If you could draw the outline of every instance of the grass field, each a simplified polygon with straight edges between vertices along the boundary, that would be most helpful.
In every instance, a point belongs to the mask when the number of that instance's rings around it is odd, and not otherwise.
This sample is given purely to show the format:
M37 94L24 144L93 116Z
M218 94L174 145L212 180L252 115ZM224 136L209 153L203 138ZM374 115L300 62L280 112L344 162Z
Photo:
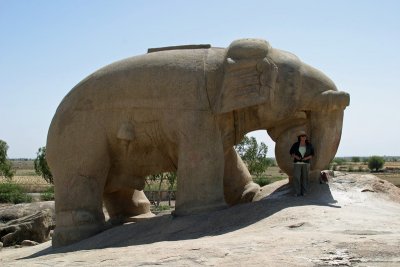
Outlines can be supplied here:
M270 166L265 172L264 174L268 179L271 183L276 181L288 178L287 174L282 171L278 166Z
M42 177L37 175L34 170L33 160L12 160L13 168L16 172L12 180L13 182L22 186L25 192L34 193L40 193L46 191L51 185L45 181ZM0 184L8 181L3 178L0 178Z

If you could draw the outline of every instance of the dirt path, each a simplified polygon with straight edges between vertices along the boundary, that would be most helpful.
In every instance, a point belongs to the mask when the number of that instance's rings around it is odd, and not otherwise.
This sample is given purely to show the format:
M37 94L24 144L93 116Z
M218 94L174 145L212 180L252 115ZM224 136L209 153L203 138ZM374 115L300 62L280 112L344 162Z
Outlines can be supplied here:
M45 265L70 266L178 266L400 266L400 189L371 175L340 175L332 179L329 185L312 184L312 194L305 197L293 197L289 189L281 182L264 187L262 193L257 196L259 201L207 214L174 218L169 215L159 216L145 222L127 224L111 229L96 236L71 246L56 250L51 249L49 242L33 247L17 249L3 249L0 253L0 266L41 266Z

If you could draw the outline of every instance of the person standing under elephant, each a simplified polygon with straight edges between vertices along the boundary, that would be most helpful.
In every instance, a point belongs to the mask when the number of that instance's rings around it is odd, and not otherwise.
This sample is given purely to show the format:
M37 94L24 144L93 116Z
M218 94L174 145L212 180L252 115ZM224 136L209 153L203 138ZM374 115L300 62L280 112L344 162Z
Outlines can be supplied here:
M314 149L312 145L309 141L306 132L302 131L298 133L298 141L292 145L290 150L290 154L293 159L294 164L293 181L293 185L295 193L295 196L300 196L300 195L304 196L308 193L309 189L309 179L310 161L314 154Z

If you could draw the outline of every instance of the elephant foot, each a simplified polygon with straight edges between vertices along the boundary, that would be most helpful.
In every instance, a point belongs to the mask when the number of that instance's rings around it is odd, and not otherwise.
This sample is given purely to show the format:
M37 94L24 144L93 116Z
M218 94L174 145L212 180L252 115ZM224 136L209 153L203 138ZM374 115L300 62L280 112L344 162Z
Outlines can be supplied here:
M257 183L251 182L244 187L244 189L240 201L240 203L245 203L252 202L255 195L257 193L260 191L260 187Z
M52 239L52 244L53 248L55 248L72 244L95 235L105 230L105 224L89 224L87 225L72 226L64 227L56 227Z
M118 224L125 223L127 218L139 216L147 217L146 214L152 214L150 210L150 202L145 195L143 191L134 190L134 189L127 188L118 190L111 193L105 193L103 197L106 208L110 217L110 221L112 225Z
M79 209L79 210L56 212L56 227L52 239L52 243L53 247L58 247L68 245L82 240L95 235L105 230L106 229L104 217L102 210L89 210Z

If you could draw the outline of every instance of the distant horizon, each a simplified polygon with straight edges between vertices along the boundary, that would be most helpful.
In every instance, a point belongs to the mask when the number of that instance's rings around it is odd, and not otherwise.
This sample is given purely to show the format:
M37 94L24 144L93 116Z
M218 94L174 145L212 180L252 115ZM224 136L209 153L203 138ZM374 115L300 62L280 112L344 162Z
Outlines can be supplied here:
M390 155L373 155L363 156L357 155L353 155L351 156L335 156L335 158L354 158L352 157L368 158L374 156L379 156L385 158L399 158L400 160L400 155L396 156ZM12 161L21 160L35 160L36 156L35 158L7 158ZM271 159L275 159L275 157L267 156L267 158Z

